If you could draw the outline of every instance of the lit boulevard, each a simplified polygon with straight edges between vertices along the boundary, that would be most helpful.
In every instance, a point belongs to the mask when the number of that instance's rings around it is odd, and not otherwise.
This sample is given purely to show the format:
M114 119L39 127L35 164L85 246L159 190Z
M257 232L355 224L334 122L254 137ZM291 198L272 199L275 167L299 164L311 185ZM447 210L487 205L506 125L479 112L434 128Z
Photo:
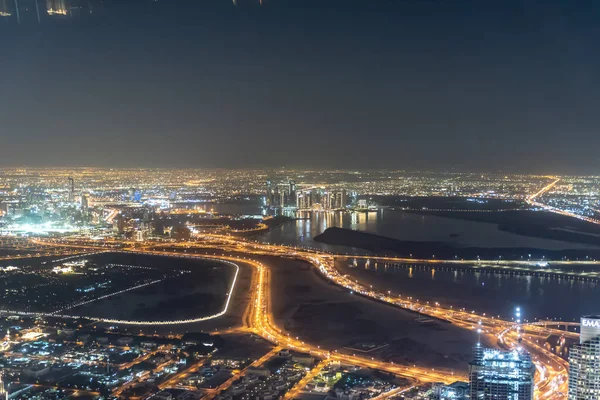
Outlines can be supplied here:
M467 380L467 376L455 375L448 371L389 363L371 358L356 356L323 349L305 342L276 326L271 312L270 283L270 270L267 264L251 259L251 255L264 255L286 257L307 261L317 269L319 273L334 283L349 290L350 294L359 295L432 317L450 322L460 327L497 339L500 345L507 348L524 348L531 353L538 372L536 376L536 398L543 399L558 398L567 391L568 363L538 344L539 340L551 333L565 333L576 338L577 333L564 331L547 326L566 325L561 322L524 323L520 325L514 322L505 320L463 309L457 309L388 292L384 293L339 273L335 265L335 255L291 247L264 244L217 235L207 235L202 242L169 243L161 250L157 244L146 244L140 247L130 247L120 246L122 251L179 257L197 257L214 259L239 265L244 264L253 268L251 299L244 315L242 328L236 328L235 332L252 332L281 347L311 354L328 362L334 361L381 370L411 379L414 383L433 382L451 383L457 380ZM127 321L85 317L100 322L143 325L165 325L195 322L223 315L227 310L227 306L219 315L184 321ZM428 259L421 260L385 257L386 262L474 263L472 261ZM94 248L94 244L89 242L45 241L35 243L56 246ZM236 380L240 373L219 388L223 391ZM234 279L228 298L236 287ZM503 261L507 263L525 263L521 261ZM299 383L293 390L298 390L303 385ZM207 254L197 254L203 250Z
M600 220L595 218L588 217L575 213L562 209L555 207L536 201L537 198L549 192L561 179L553 177L555 180L534 194L526 198L527 203L532 206L543 208L544 210L562 215L579 219L592 223L596 224L600 224Z

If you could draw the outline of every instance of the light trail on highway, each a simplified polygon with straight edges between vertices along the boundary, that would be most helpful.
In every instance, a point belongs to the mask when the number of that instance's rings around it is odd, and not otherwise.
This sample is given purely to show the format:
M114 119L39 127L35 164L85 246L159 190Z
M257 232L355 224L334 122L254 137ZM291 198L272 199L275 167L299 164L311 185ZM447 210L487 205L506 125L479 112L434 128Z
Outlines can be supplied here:
M594 218L588 217L564 210L536 201L536 197L537 198L550 191L560 180L560 178L554 178L555 180L535 193L527 197L526 201L529 205L539 207L547 211L551 212L565 216L575 218L591 223L596 224L600 224L600 220Z
M519 341L515 323L465 310L444 307L438 303L420 302L409 297L395 296L377 291L339 273L335 266L335 259L333 255L284 246L268 245L212 235L210 243L199 243L200 246L212 246L213 250L226 252L222 254L205 255L185 252L192 249L192 243L164 244L171 247L180 248L184 254L173 249L144 249L127 250L123 252L153 255L163 255L194 258L208 258L245 263L254 269L251 300L244 319L246 326L242 331L252 332L279 346L306 353L322 359L386 371L396 375L412 379L416 382L440 382L451 383L457 380L467 380L466 376L454 375L445 371L395 364L322 349L290 336L274 324L270 308L270 268L259 261L226 255L235 252L250 255L262 255L283 257L307 261L328 280L347 289L352 293L407 309L420 314L448 321L460 327L497 338L501 344L509 348L525 348L533 355L538 373L536 379L536 398L547 399L559 398L566 390L568 372L566 361L540 346L532 340L524 337ZM421 261L434 263L456 261L433 259ZM144 321L127 321L114 323L131 323L144 326ZM543 327L536 327L537 332L542 334L551 332ZM405 261L400 258L385 258L391 261ZM171 323L187 323L182 320ZM171 322L161 321L166 325Z
M368 358L345 354L327 350L308 344L285 333L273 323L273 317L270 304L270 270L261 263L253 263L258 270L257 284L258 288L253 293L250 303L252 307L250 312L251 330L270 341L293 350L311 354L317 357L347 364L382 370L397 375L415 379L424 382L444 382L451 383L466 378L460 375L455 375L446 371L416 367L397 365Z

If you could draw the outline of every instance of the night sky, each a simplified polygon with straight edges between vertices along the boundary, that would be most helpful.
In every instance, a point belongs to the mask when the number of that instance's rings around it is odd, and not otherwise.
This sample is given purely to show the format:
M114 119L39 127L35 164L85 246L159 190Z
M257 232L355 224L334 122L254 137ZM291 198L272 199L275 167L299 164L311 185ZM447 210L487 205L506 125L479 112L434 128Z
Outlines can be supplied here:
M22 24L18 27L14 18L0 18L0 166L237 167L401 168L453 171L489 171L600 174L600 1L525 1L264 0L263 7L253 0L239 0L237 8L230 0L104 0L104 6L95 5L94 14L60 18L44 17L40 26L27 0L22 0Z

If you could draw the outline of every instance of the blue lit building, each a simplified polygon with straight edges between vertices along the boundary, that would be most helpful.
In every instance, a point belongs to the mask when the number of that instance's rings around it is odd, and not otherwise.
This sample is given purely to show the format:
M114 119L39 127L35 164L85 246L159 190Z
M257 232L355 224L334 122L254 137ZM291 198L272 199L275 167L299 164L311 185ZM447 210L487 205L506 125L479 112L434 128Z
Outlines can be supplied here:
M535 367L529 354L523 351L507 351L485 348L478 344L474 349L474 358L469 367L470 395L470 400L533 400Z

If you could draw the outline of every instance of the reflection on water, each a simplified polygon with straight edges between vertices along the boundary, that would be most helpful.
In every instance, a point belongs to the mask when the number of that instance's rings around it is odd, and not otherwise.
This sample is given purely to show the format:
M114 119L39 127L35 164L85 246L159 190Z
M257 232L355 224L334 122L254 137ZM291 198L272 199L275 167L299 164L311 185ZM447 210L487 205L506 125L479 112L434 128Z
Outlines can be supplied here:
M73 20L88 20L93 16L120 15L136 17L146 18L150 15L161 18L188 16L192 18L201 16L202 14L216 10L227 11L236 9L240 2L236 0L225 0L217 2L199 1L146 0L130 1L116 0L112 1L106 0L0 0L0 17L18 26L28 26L33 24L46 25L54 21L63 22ZM242 5L253 7L261 7L266 6L262 0L255 1L243 1Z
M339 227L367 232L406 241L432 241L449 243L461 247L483 247L488 248L511 247L528 247L552 250L587 248L591 246L553 240L523 236L507 232L500 231L495 224L454 219L428 215L420 215L382 209L374 212L343 212L321 213L299 212L297 217L302 219L288 223L262 236L260 240L267 242L314 247L332 251L341 250L311 240L329 227Z
M343 272L357 277L371 284L377 284L383 290L388 290L400 294L439 302L444 305L475 310L495 315L510 317L515 307L519 306L524 309L527 319L542 318L555 318L568 321L578 320L581 315L598 313L600 309L600 296L599 283L592 281L579 281L568 277L519 275L485 270L476 270L468 268L458 269L452 266L433 267L425 265L391 264L387 265L380 264L368 266L361 260L356 268L346 261L339 265Z
M40 25L52 18L67 17L71 18L86 15L90 15L96 10L104 6L104 1L100 0L0 0L0 16L12 20L18 24L36 23Z

